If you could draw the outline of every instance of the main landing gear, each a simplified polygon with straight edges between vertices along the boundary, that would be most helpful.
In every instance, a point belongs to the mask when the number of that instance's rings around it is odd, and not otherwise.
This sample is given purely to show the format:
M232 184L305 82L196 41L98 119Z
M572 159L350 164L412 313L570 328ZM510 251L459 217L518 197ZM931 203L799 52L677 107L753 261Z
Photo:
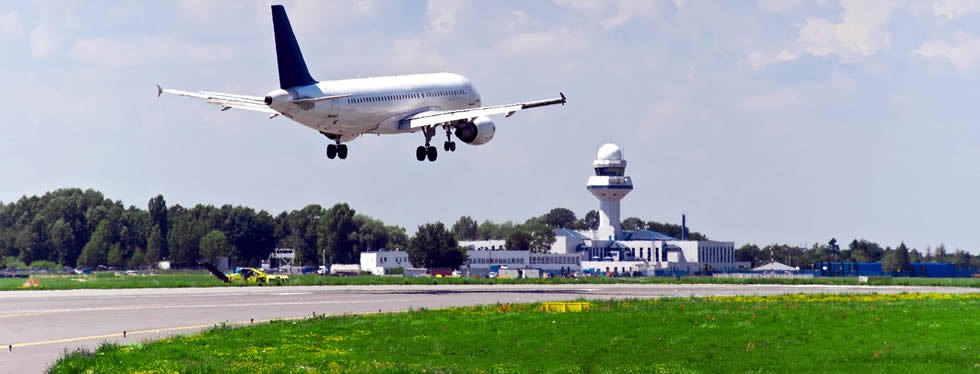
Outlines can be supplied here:
M422 132L425 137L425 145L417 147L416 152L416 159L419 161L423 161L427 158L430 162L434 162L438 156L438 150L434 147L430 146L431 139L435 135L436 129L430 126L423 128Z
M336 157L340 159L346 159L348 154L348 148L346 144L340 144L338 140L337 144L329 144L326 149L326 154L329 159L333 159Z
M427 159L431 162L436 161L438 154L437 148L430 145L431 139L435 136L436 128L430 126L423 129L422 132L425 137L425 145L417 147L416 152L416 159L419 161L423 161ZM456 148L456 144L451 137L451 128L447 127L446 129L447 139L443 147L444 151L449 152L454 152Z

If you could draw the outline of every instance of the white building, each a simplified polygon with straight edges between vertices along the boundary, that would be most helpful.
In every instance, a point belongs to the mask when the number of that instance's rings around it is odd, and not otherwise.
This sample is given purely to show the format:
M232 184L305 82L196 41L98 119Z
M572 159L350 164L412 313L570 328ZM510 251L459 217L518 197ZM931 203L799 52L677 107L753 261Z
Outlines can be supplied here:
M467 250L468 259L461 267L463 274L486 276L494 265L511 269L538 269L551 275L571 274L579 270L582 257L577 253L566 254L556 253L533 253L529 251L499 250ZM461 246L468 247L470 242L464 242Z
M556 229L556 239L547 254L538 255L524 251L505 251L505 240L467 241L459 243L470 251L470 269L488 267L495 264L518 268L538 268L553 274L561 274L565 271L584 272L589 274L646 275L677 273L693 273L709 270L731 270L749 266L749 262L736 262L734 256L734 242L682 240L649 230L622 231L620 224L620 201L633 190L632 179L625 174L627 163L620 148L613 144L604 144L598 151L597 158L593 163L595 174L588 179L587 188L599 201L599 227L595 230L578 231L566 229ZM524 261L509 264L504 261Z
M402 268L407 269L412 267L406 251L391 251L381 250L383 251L361 252L360 257L360 263L361 271L368 272L377 275L385 275L389 269L398 268Z

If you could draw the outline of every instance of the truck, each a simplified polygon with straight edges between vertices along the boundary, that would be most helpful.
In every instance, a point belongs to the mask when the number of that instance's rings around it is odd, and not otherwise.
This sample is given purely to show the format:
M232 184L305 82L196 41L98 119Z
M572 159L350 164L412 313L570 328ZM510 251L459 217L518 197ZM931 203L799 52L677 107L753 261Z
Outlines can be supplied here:
M520 278L521 273L519 269L511 269L501 268L498 272L496 278L499 279L516 279Z
M360 275L361 269L359 264L334 264L329 267L330 275L338 276L355 276Z

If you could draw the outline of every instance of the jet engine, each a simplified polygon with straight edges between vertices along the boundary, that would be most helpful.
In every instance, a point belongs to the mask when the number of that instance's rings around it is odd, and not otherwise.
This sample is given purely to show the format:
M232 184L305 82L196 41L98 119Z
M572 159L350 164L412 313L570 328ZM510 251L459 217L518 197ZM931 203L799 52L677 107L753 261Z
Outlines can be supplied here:
M495 134L495 124L489 117L481 116L470 122L466 122L463 124L456 126L455 135L463 142L472 145L481 145L490 141Z

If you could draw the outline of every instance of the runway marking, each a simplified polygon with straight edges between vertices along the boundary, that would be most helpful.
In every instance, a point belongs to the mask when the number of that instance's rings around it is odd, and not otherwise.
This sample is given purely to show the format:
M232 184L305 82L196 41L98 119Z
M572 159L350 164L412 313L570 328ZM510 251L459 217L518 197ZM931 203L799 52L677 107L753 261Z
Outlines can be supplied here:
M135 306L82 308L30 311L0 315L0 318L7 318L71 312L115 311L160 309L212 308L244 307L259 306L284 306L307 305L330 304L363 304L413 301L409 299L383 300L347 300L339 301L335 300L327 301L287 302L259 303L220 304L180 305L157 305Z
M312 318L308 315L299 316L249 321L222 322L205 324L175 327L127 331L126 336L146 334L195 329L199 329L217 326L222 324L234 326L243 325L248 325L260 323L269 323L273 321L279 321L300 320ZM52 344L73 342L87 340L100 339L116 337L124 337L122 333L107 334L70 338L33 342L12 344L8 345L13 348ZM322 314L331 316L344 315L362 315L377 314L377 312L346 312L348 313L326 314ZM382 313L396 313L403 312L406 310L396 310L392 311L386 311Z

